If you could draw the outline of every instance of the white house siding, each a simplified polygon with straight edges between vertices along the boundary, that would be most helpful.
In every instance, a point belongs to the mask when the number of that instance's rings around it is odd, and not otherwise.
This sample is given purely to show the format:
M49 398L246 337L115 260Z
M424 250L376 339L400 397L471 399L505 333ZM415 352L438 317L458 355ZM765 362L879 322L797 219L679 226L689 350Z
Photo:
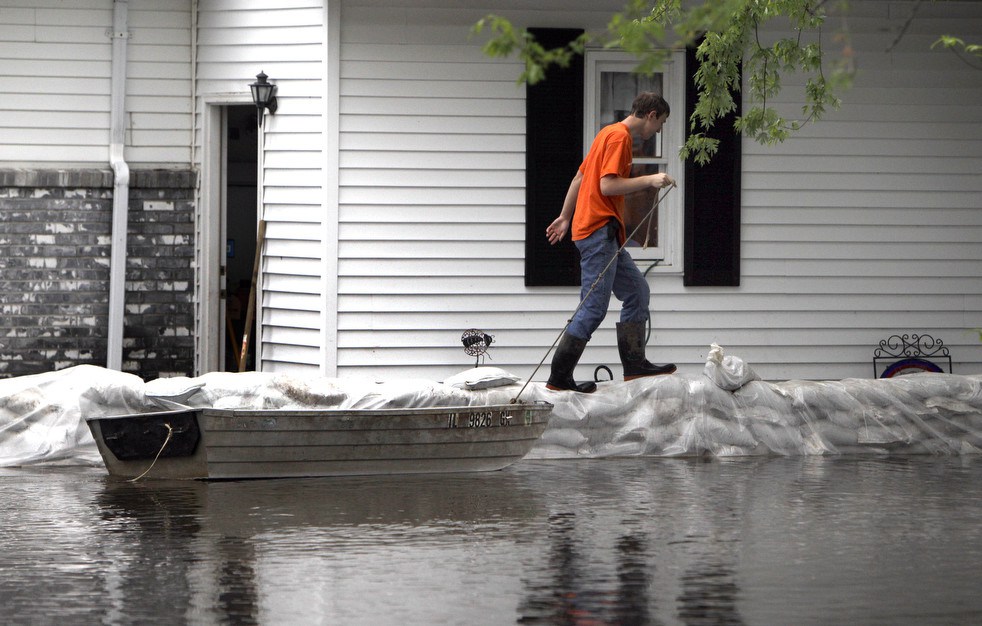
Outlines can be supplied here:
M559 295L570 290L529 290L524 288L525 122L524 87L515 83L520 68L515 62L486 59L468 28L494 7L471 2L381 2L347 1L342 3L338 321L338 362L340 375L414 376L441 377L474 365L474 358L464 354L460 339L463 330L475 327L496 336L488 363L528 374L551 340L548 336L575 302ZM535 2L536 10L506 11L507 16L527 24L577 27L586 23L601 24L609 13L599 2Z
M327 245L324 241L325 213L325 117L326 9L322 0L199 0L197 23L197 87L199 103L222 100L251 102L248 86L262 70L277 84L278 110L265 120L265 138L262 217L267 221L265 256L260 282L262 289L259 335L263 370L317 373L324 367L322 313L326 299L322 282Z
M0 101L0 159L5 167L108 166L110 87L113 10L113 0L1 0L0 7L0 52L4 93ZM130 0L128 4L129 23L127 89L127 129L125 157L132 167L188 165L190 161L190 0Z
M982 31L982 5L963 2L923 3L903 37L899 37L914 2L852 2L848 21L831 20L825 42L834 51L833 32L847 24L860 72L852 89L843 94L844 105L818 124L807 126L793 140L771 148L744 140L743 180L742 287L733 296L720 289L718 306L735 310L713 337L754 364L762 374L773 378L871 376L871 348L893 333L928 333L950 346L956 373L978 373L982 354L977 327L982 326L982 78L982 69L972 69L949 52L929 50L932 43L945 32L974 42ZM782 108L792 115L800 111L802 79L787 78L791 91L781 97ZM686 296L680 306L694 310L692 297Z
M870 377L872 352L878 341L894 333L921 332L943 339L952 351L956 372L977 373L982 357L975 327L982 326L982 107L982 77L949 54L928 51L937 34L950 33L975 41L982 30L982 7L976 3L925 3L896 49L885 53L905 23L912 2L853 2L848 24L861 72L842 109L782 145L770 148L744 141L743 177L742 282L739 288L685 288L678 274L651 274L653 329L648 351L653 360L678 362L683 373L699 373L711 341L746 359L765 379ZM474 326L495 336L488 363L527 377L543 357L579 300L574 289L524 287L524 89L514 83L520 68L515 62L485 59L467 30L484 13L499 12L523 26L596 28L622 3L584 2L535 3L536 10L515 9L516 3L376 0L350 0L342 4L338 337L338 374L442 377L475 364L460 346L461 332ZM577 375L590 376L597 364L611 364L618 375L613 310L585 353ZM782 96L782 107L796 112L802 97L794 90ZM837 20L825 33L830 43ZM548 361L535 379L547 376Z
M204 101L249 102L247 86L261 68L279 85L280 110L267 121L264 216L269 223L262 317L263 369L360 375L441 377L473 364L458 342L462 331L473 326L495 335L488 362L527 376L545 354L576 304L575 289L524 287L524 88L517 85L518 63L485 59L467 31L485 13L500 12L524 26L600 27L621 1L384 0L282 0L129 0L126 158L134 168L201 165ZM688 374L700 371L710 341L744 357L766 378L870 376L872 348L892 333L923 332L942 338L952 350L956 372L977 373L982 362L982 343L974 329L982 325L982 76L949 53L928 50L939 34L950 33L977 44L982 27L982 2L919 3L916 17L894 47L915 2L853 0L847 22L861 72L842 108L779 147L744 141L741 287L685 289L678 274L652 274L652 359L677 361ZM0 101L0 159L5 167L106 167L108 163L112 0L0 0L0 48L4 93ZM329 100L329 11L341 11L340 119ZM612 313L589 347L578 374L587 377L598 363L616 364ZM340 206L328 197L334 156L340 160ZM781 107L793 113L801 103L797 91L780 96ZM337 359L330 322L337 297ZM340 148L330 142L330 128L340 124ZM830 46L837 19L825 35Z

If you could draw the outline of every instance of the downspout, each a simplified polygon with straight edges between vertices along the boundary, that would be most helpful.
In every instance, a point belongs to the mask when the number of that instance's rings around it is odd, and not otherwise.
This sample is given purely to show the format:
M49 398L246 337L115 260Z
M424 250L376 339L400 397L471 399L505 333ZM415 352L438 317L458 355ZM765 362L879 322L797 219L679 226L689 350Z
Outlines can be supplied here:
M197 137L197 96L196 92L197 48L198 6L198 0L192 0L191 9L191 15L190 88L191 115L190 126L190 168L195 169L197 161L196 141ZM200 176L197 176L196 197L196 206L200 200L197 195L200 190Z
M109 292L107 369L122 370L122 365L125 295L125 276L130 170L124 158L125 136L125 103L128 27L128 0L114 0L113 7L111 84L110 119L110 164L114 173Z

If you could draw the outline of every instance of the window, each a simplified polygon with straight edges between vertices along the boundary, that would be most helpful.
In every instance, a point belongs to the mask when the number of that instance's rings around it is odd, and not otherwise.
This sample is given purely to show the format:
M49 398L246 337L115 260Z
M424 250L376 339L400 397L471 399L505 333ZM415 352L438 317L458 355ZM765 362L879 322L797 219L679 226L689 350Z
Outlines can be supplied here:
M683 286L740 286L740 225L741 141L732 130L733 118L740 115L740 101L737 97L737 108L706 133L720 142L718 151L710 164L682 163L678 158L688 120L694 109L696 93L692 72L697 68L694 47L675 53L657 76L641 77L633 74L634 58L616 51L594 50L575 57L567 68L549 68L546 80L526 88L526 191L525 286L533 287L580 285L578 253L569 238L552 247L544 237L545 229L558 214L572 177L601 124L622 120L636 93L643 89L660 89L673 110L658 139L643 146L636 142L639 152L634 161L639 173L666 171L680 184L663 198L655 224L645 226L629 250L644 272L682 273ZM576 29L529 29L546 48L565 45L584 31ZM631 199L634 226L647 215L655 196ZM646 236L649 246L642 246Z
M629 115L634 97L642 91L653 91L662 95L670 105L672 112L662 131L647 141L642 141L639 135L634 137L634 156L631 177L667 171L681 186L668 192L651 190L625 196L625 221L628 235L635 233L626 247L640 266L653 264L660 268L677 271L681 268L681 242L684 169L677 153L682 142L685 115L684 106L684 53L676 53L656 74L640 75L632 72L638 61L630 55L614 51L586 51L585 60L584 155L598 131L604 126L620 121ZM652 214L652 206L660 195L665 199Z

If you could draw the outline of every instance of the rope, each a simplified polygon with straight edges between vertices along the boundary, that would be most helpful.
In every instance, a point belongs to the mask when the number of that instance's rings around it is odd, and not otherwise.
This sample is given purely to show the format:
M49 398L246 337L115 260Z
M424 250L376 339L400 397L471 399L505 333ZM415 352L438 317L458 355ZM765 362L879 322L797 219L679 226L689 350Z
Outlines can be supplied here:
M174 431L170 424L165 422L163 425L167 428L168 432L167 436L161 447L150 466L140 475L132 479L128 480L128 482L135 482L141 479L148 474L155 464L171 439Z
M646 215L626 238L610 261L598 275L569 318L561 331L555 339L512 402L517 402L534 377L569 326L576 314L582 307L597 285L619 256L628 243L640 229L653 215L662 201L676 185L674 184L667 188L665 192L658 197L657 193L651 208Z

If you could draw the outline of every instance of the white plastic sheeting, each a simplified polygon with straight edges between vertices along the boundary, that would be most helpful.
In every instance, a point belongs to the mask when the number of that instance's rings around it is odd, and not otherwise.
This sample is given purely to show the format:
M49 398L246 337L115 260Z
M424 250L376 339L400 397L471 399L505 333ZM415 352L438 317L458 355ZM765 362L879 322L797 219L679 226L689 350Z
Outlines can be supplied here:
M572 397L556 402L549 427L532 453L534 458L591 457L638 455L679 456L707 455L720 456L922 453L939 454L976 454L982 451L982 378L939 374L916 374L888 380L849 379L840 381L791 381L776 383L752 380L733 392L717 387L708 377L696 378L672 376L627 383L607 383L598 394Z
M0 380L0 466L12 466L46 462L62 462L92 464L102 463L82 416L82 407L109 405L119 406L119 413L136 412L142 409L143 397L133 397L143 381L135 376L93 366L82 366L55 372Z
M462 372L452 385L416 379L382 381L328 378L305 378L263 373L214 373L195 378L165 378L145 383L135 376L93 366L80 366L45 374L0 380L0 466L48 463L102 464L84 420L84 415L115 415L159 410L176 404L198 407L268 409L334 408L341 409L468 405L510 402L521 390L521 401L544 400L554 404L549 426L529 457L539 459L641 455L694 456L865 454L976 454L982 451L982 377L924 373L883 380L864 380L763 382L740 358L724 356L720 347L714 345L702 376L673 375L622 382L602 382L595 394L549 391L540 383L524 384L505 372L485 370Z

